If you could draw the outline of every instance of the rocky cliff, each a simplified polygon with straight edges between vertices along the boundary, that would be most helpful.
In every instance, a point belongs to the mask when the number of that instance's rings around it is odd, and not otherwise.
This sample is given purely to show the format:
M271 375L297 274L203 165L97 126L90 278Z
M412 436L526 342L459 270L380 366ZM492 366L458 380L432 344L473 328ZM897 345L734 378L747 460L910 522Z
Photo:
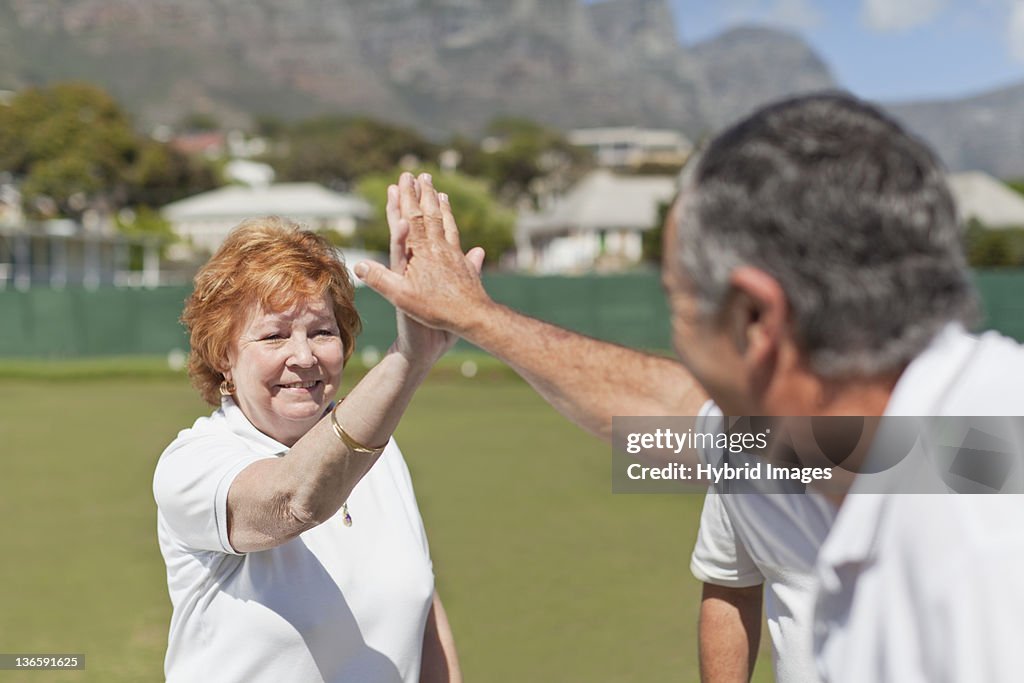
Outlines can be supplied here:
M177 122L190 112L212 113L228 124L240 124L261 113L293 119L328 112L362 113L416 126L432 135L476 132L495 115L523 115L557 127L618 124L672 127L695 138L719 128L762 103L784 95L835 86L828 68L806 43L794 34L763 28L738 28L691 47L679 44L676 21L667 0L606 0L590 4L575 0L31 0L0 0L0 89L75 77L95 81L112 90L146 125ZM1024 175L1024 86L962 101L893 106L892 110L932 142L952 168L980 168L1006 175Z

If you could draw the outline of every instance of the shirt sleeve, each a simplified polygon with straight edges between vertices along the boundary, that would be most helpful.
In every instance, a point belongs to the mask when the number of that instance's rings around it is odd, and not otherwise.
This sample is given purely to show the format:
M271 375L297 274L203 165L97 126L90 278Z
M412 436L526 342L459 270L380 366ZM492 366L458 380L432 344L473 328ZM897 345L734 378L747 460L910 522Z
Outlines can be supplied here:
M203 436L174 443L161 457L154 476L153 489L158 509L172 532L187 546L193 549L215 551L239 555L231 546L228 537L227 514L227 496L231 485L238 474L253 462L276 456L270 455L258 455L248 451L243 443L228 436Z
M721 496L713 487L709 487L702 511L696 544L691 559L690 570L697 579L707 583L729 587L741 588L759 585L764 582L764 578L735 532Z

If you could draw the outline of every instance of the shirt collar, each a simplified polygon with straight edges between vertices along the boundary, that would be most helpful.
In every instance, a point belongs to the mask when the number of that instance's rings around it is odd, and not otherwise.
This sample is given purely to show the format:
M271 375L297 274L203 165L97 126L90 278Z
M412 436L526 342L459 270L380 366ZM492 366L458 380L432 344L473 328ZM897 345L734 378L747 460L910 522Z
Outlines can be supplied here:
M260 431L251 423L231 396L224 396L221 401L221 411L231 432L246 441L259 455L279 455L289 451L288 447Z
M976 338L968 334L960 324L950 322L908 366L898 380L885 410L885 416L926 416L938 413L942 397L970 357ZM858 478L845 499L829 535L820 552L819 560L822 565L834 568L847 563L865 561L873 555L879 529L879 520L885 509L887 494L858 492Z
M912 361L901 375L895 387L885 410L886 416L926 416L940 414L941 399L969 359L978 339L971 335L958 323L950 323L937 335L921 354Z
M288 451L288 447L262 432L251 423L231 396L224 396L221 400L220 412L226 421L230 431L251 444L256 450L258 454L282 455ZM336 402L332 401L327 407L324 413L326 416L334 407Z

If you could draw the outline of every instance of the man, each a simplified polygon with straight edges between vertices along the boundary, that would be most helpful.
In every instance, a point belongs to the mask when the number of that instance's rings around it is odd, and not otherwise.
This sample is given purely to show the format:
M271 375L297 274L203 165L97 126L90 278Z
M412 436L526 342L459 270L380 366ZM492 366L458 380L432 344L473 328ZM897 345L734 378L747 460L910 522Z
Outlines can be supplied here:
M763 109L718 136L684 175L680 195L667 219L663 281L671 308L674 345L681 363L589 339L521 315L491 301L459 246L458 231L446 198L435 194L429 176L406 176L388 193L393 246L409 255L404 274L366 263L357 265L356 274L405 312L428 325L451 331L507 362L556 408L572 420L608 440L612 415L700 415L703 421L726 415L847 415L930 414L994 353L1024 377L1024 355L1016 344L998 337L970 338L960 326L974 315L974 302L953 205L934 155L873 108L844 95L826 94L789 100ZM851 505L847 533L866 537L864 554L827 556L818 581L813 566L835 510L815 495L720 495L712 490L706 501L692 569L706 584L701 612L700 645L702 678L713 682L749 679L758 639L762 582L779 681L814 681L813 639L825 679L843 681L859 647L873 663L870 680L899 680L923 658L948 658L949 638L906 638L906 631L893 631L895 640L870 639L871 626L880 620L880 609L860 611L857 578L882 551L870 542L872 529L885 527L893 544L908 534L890 511ZM1012 396L1007 375L984 371L1000 396ZM936 540L926 548L924 561L942 561L947 550ZM928 383L947 358L951 380L942 386ZM825 587L813 631L814 590L819 580ZM1009 557L1024 556L1019 540L1003 544ZM909 668L887 666L891 661L912 662ZM906 612L922 609L908 598ZM1006 568L987 572L993 581ZM979 391L971 382L966 395Z

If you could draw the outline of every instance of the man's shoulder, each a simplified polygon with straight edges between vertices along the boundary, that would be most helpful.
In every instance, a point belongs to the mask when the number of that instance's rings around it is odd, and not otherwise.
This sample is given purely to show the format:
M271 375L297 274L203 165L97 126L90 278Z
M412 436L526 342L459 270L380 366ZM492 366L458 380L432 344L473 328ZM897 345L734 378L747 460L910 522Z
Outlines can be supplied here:
M928 347L911 362L897 384L887 410L888 415L1009 415L1024 414L1024 393L1019 390L1020 378L1024 373L1024 345L995 331L973 336L958 325L950 325L937 336Z
M947 387L943 397L942 413L952 415L1024 415L1024 393L1021 389L1021 379L1024 375L1024 346L1014 340L995 332L988 332L973 338L973 346L957 374Z
M978 365L985 370L991 370L999 367L1019 370L1024 369L1024 346L1019 342L996 331L988 331L975 338L975 351L972 357L978 361ZM1019 375L1013 375L1012 378L1019 378Z

